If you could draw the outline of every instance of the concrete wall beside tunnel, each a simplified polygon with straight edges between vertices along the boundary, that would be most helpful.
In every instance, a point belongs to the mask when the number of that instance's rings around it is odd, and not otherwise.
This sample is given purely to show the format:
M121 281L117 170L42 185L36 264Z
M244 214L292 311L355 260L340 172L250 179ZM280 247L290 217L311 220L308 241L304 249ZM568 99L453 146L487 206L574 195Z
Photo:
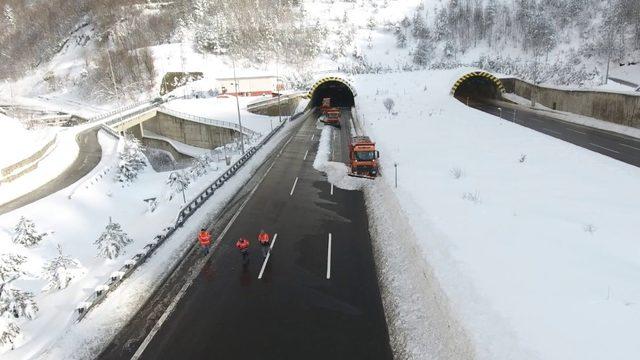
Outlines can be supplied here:
M591 117L617 124L640 128L640 95L588 90L567 90L551 88L532 84L522 80L513 78L501 79L509 92L530 100L533 96L535 101L551 109L573 113Z
M340 107L350 107L354 106L357 94L349 82L339 77L327 77L318 81L314 84L309 92L308 96L310 99L310 106L316 107L321 105L323 98L331 98L331 106Z
M455 82L451 90L451 95L459 99L499 99L505 91L505 88L500 79L489 73L484 71L475 71L464 75Z

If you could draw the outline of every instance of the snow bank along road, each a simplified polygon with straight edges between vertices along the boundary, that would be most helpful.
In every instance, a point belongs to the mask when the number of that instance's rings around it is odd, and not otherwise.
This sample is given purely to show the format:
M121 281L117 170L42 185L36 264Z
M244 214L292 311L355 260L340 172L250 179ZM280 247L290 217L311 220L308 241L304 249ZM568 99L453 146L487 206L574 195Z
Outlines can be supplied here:
M469 103L472 107L517 123L546 134L613 158L632 165L640 167L640 140L623 135L567 122L548 116L542 115L523 106L502 101L482 101Z
M78 155L73 163L63 172L58 176L52 180L34 190L7 203L0 205L0 215L32 203L71 185L89 173L100 161L102 154L102 150L96 136L101 127L94 127L78 134L76 139L79 149Z
M300 124L268 159L240 193L232 200L221 217L212 221L213 236L218 239L208 260L200 270L192 264L204 255L194 250L171 279L155 292L137 315L115 338L99 358L106 359L138 358L147 359L207 358L240 359L392 359L387 329L378 286L368 229L368 222L362 193L333 188L324 175L312 168L320 136L320 129L315 114L300 120ZM256 238L260 229L264 229L274 237L271 252L265 261L262 257ZM234 244L241 235L251 240L249 264L244 266ZM346 159L346 142L350 131L345 124L334 156ZM199 271L190 287L183 287L189 271Z

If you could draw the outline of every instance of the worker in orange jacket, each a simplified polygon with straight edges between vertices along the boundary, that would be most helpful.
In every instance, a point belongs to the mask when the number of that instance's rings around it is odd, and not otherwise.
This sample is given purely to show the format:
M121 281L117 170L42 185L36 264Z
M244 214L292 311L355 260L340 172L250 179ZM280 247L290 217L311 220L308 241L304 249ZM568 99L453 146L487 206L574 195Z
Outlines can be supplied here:
M250 244L250 242L245 238L241 237L236 243L236 246L240 251L242 255L243 262L247 263L248 259L248 248Z
M269 251L270 243L270 237L268 233L267 233L263 230L261 230L257 237L262 249L262 253L263 257L266 257Z
M198 240L201 247L203 251L204 256L205 255L209 253L209 249L211 242L211 237L210 233L205 230L207 229L202 228L199 233L198 236Z

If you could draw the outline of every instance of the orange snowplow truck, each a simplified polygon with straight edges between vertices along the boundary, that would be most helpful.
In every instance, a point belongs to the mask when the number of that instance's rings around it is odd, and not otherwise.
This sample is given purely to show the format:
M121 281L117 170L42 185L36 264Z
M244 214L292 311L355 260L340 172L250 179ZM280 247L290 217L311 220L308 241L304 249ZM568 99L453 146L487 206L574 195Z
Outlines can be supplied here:
M349 175L352 176L373 179L379 174L378 163L379 153L375 147L375 143L371 141L369 137L365 136L357 136L352 138L349 147L351 167Z
M326 124L338 126L340 125L340 109L336 108L330 108L326 111L325 116L323 122Z

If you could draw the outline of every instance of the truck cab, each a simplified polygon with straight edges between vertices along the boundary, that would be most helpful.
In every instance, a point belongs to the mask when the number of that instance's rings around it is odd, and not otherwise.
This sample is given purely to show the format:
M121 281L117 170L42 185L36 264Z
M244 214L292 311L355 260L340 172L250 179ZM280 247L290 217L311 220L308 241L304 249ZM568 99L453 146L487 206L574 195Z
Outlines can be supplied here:
M352 138L349 147L351 171L350 175L355 176L373 178L378 175L378 164L379 152L376 150L375 143L371 141L369 137L365 136L357 136Z

